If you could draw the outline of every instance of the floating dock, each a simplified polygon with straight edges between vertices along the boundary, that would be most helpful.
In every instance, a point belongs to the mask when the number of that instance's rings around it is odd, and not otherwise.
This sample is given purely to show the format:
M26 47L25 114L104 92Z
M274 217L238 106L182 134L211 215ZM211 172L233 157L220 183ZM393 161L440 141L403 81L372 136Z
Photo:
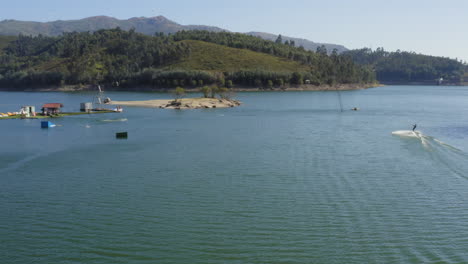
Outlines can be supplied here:
M41 121L41 128L48 128L55 127L56 125L49 121Z
M20 114L0 117L0 120L7 119L33 119L52 118L56 118L69 116L82 115L95 114L114 113L120 113L112 110L101 110L101 111L81 112L65 112L50 116L46 115L41 115L39 114L35 116L31 116L27 117L24 115Z
M128 132L117 132L116 134L116 138L119 139L127 139L128 137Z

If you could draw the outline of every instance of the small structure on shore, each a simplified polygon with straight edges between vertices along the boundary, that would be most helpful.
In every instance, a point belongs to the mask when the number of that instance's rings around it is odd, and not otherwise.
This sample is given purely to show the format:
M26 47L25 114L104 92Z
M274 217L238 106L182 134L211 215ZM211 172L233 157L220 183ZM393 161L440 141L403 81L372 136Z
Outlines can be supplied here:
M36 116L35 107L36 106L22 106L20 112L19 112L20 114L25 116L26 117Z
M95 107L91 110L96 111L106 111L113 110L103 106L111 103L111 99L110 98L105 96L104 93L103 89L102 91L100 84L96 87L98 88L98 92L96 96L95 95L92 105Z
M88 112L92 111L93 107L93 103L89 102L84 102L86 103L80 103L80 111L83 112Z
M105 96L104 93L104 92L101 88L99 84L97 87L98 88L98 92L94 99L94 103L95 105L100 104L108 104L112 101L111 100L110 98Z
M60 113L60 108L64 107L63 106L63 104L59 103L46 103L48 104L44 104L42 108L42 113L45 115L55 115Z

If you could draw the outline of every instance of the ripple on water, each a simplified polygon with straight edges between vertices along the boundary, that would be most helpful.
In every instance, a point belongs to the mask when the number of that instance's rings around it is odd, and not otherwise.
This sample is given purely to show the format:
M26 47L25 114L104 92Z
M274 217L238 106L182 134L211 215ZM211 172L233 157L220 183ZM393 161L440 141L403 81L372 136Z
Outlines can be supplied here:
M241 94L255 104L245 104L242 108L207 111L179 112L132 108L122 114L120 122L99 121L120 119L110 115L92 119L63 119L61 130L38 131L36 124L11 123L7 129L0 123L3 138L31 138L42 143L38 146L3 142L0 152L0 235L2 242L0 253L6 263L391 263L468 263L466 248L468 244L467 206L466 155L439 142L448 142L460 149L468 149L467 145L458 146L459 132L454 139L442 129L430 131L430 127L448 127L447 122L468 122L464 116L453 115L459 105L452 104L440 113L417 113L424 134L438 136L424 141L402 139L391 135L391 131L402 130L413 117L404 105L412 98L437 100L432 93L412 94L412 87L394 87L355 92L354 100L364 111L350 114L337 112L336 94L320 93ZM62 97L67 106L77 104L85 99L78 94ZM130 131L127 141L115 141L115 131ZM395 96L401 108L394 113ZM281 108L276 105L278 100L281 95ZM126 94L117 92L116 99Z

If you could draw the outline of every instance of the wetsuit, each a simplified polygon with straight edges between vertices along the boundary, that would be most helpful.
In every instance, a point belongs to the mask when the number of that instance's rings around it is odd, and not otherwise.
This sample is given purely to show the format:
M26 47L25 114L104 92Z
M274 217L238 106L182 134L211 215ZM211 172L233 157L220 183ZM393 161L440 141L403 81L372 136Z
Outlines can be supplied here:
M412 129L414 132L417 126L415 123L413 126L413 129Z

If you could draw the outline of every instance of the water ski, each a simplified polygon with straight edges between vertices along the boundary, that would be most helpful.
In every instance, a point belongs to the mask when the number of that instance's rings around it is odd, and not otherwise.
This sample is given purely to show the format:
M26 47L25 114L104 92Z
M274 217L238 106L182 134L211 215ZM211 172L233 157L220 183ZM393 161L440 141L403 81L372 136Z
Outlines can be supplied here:
M398 131L394 131L393 130L392 135L394 135L402 137L407 137L418 138L422 135L421 134L419 131L405 130L402 130Z

